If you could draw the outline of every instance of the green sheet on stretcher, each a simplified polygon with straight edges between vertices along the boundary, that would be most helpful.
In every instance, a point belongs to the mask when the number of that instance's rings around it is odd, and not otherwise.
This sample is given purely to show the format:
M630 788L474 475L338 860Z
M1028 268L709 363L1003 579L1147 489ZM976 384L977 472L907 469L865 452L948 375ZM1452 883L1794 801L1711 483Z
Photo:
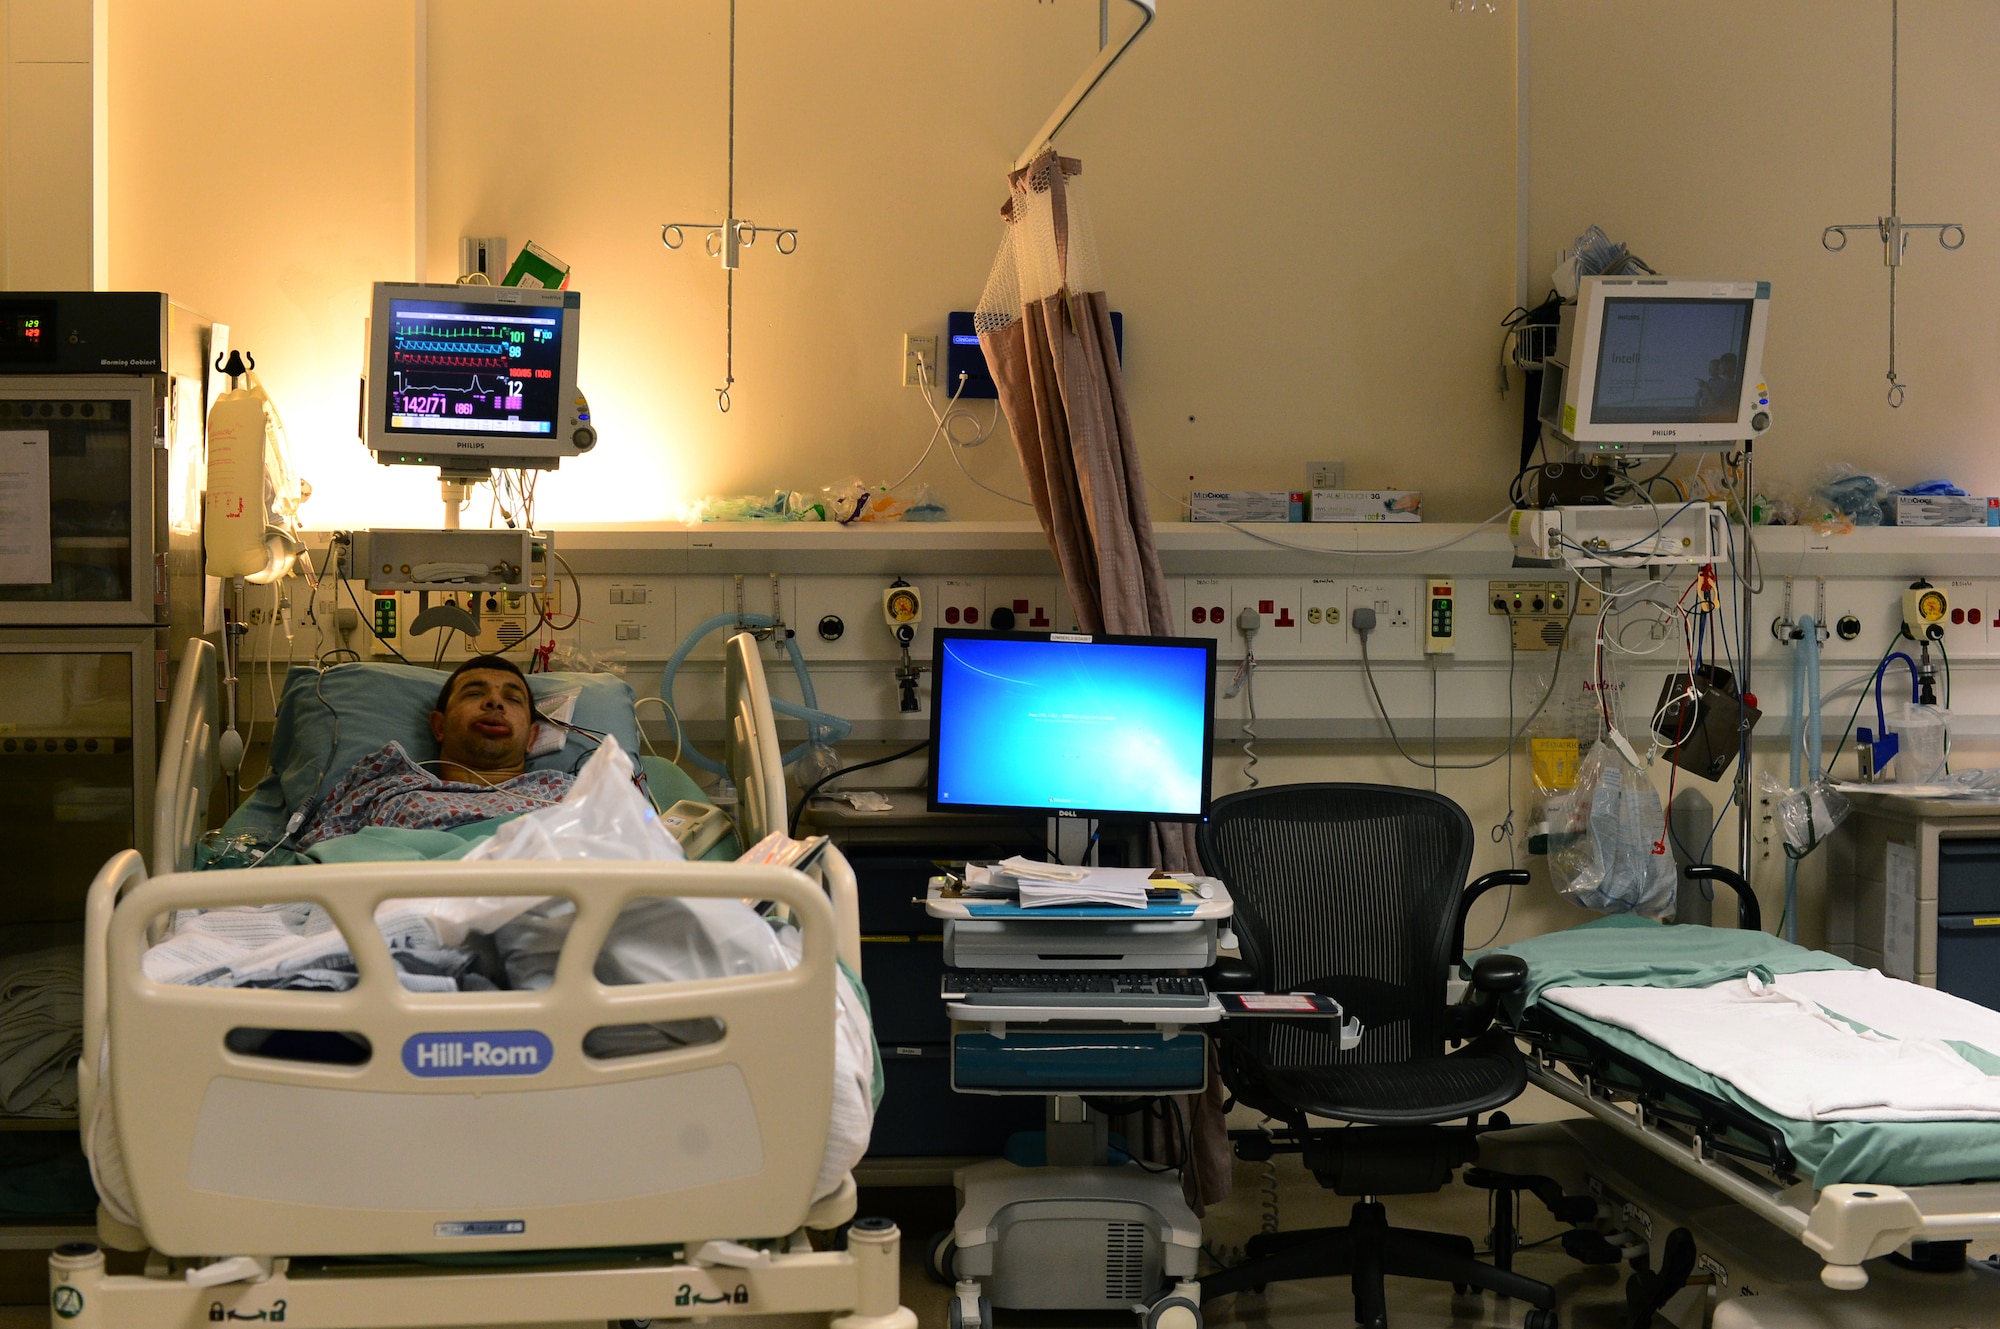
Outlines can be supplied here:
M1556 1007L1546 1007L1560 1018L1673 1081L1731 1103L1779 1130L1800 1167L1820 1186L1841 1183L1923 1185L2000 1179L2000 1122L1810 1122L1780 1115L1738 1091L1732 1083L1697 1068L1629 1030ZM1488 952L1518 956L1530 966L1528 988L1506 1001L1516 1019L1549 987L1618 985L1690 988L1726 981L1760 968L1776 974L1855 968L1850 962L1757 932L1658 923L1628 915L1613 915L1568 930L1491 948ZM1968 1058L1990 1075L2000 1069L1990 1056Z

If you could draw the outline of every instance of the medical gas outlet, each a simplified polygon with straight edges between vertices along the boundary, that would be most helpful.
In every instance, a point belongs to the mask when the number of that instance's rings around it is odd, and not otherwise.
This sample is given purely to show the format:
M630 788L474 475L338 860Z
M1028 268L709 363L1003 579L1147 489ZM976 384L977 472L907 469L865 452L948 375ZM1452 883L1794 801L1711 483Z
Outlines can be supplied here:
M1920 578L1904 591L1902 609L1904 634L1914 641L1937 641L1943 639L1950 608L1946 591Z
M923 616L922 598L918 589L900 577L883 591L882 599L884 618L899 647L899 661L893 675L899 690L899 711L912 714L919 710L917 688L924 666L912 658L911 647Z

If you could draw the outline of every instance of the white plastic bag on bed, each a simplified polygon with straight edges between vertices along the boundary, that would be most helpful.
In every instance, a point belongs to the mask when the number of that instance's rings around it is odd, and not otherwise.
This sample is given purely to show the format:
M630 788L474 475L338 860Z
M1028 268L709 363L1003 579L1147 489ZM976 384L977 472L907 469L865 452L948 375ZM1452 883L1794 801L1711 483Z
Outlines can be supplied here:
M619 743L605 741L585 763L575 783L561 801L514 818L463 856L465 860L685 860L681 846L659 821L657 813L636 784L633 764ZM461 946L470 932L492 933L536 905L541 897L464 897L423 901L426 915L444 946Z
M1664 832L1664 815L1658 794L1646 774L1602 740L1582 759L1573 791L1550 801L1550 855L1552 876L1559 893L1584 907L1611 912L1631 912L1660 918L1673 908L1677 875L1672 857L1654 847Z
M646 897L631 901L617 917L593 966L598 981L612 985L690 981L795 968L800 954L796 928L778 930L748 904L736 899ZM519 816L468 855L466 859L682 859L686 856L632 780L631 762L616 743L604 745L588 762L563 803ZM872 1131L874 1046L868 1014L844 972L836 980L834 1104L815 1199L835 1191L866 1150ZM433 902L440 906L465 905L466 926L492 932L512 989L545 989L551 985L558 956L574 919L574 906L566 900L485 897L475 900ZM668 1042L700 1038L699 1022L652 1026ZM447 921L434 918L442 937Z

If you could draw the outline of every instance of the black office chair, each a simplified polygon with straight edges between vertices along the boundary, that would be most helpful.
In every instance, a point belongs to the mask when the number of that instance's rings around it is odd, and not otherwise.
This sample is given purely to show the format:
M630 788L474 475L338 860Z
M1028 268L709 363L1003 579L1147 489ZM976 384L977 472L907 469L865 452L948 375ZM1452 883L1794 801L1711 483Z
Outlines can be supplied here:
M1447 979L1463 956L1463 922L1474 899L1492 887L1527 882L1526 871L1494 872L1467 886L1474 834L1466 814L1452 801L1429 791L1374 785L1324 783L1261 788L1219 798L1198 837L1201 858L1231 891L1243 965L1233 977L1219 966L1219 985L1266 992L1311 991L1331 996L1364 1025L1360 1046L1343 1053L1328 1021L1239 1019L1226 1022L1219 1046L1224 1081L1237 1100L1286 1124L1280 1132L1235 1132L1238 1157L1256 1160L1295 1150L1323 1187L1357 1198L1349 1226L1253 1236L1243 1263L1201 1279L1203 1300L1288 1279L1350 1276L1358 1325L1386 1329L1385 1274L1448 1282L1461 1293L1483 1288L1528 1303L1525 1329L1557 1329L1553 1290L1506 1268L1511 1251L1496 1241L1497 1262L1481 1263L1471 1239L1388 1226L1379 1196L1436 1192L1477 1155L1477 1134L1506 1125L1504 1115L1478 1120L1523 1092L1525 1062L1510 1037L1490 1027L1492 997L1521 985L1526 967L1513 957L1488 957L1475 975L1472 1004L1447 1003ZM1540 1179L1486 1173L1473 1180L1507 1191L1499 1207L1511 1211L1514 1190L1548 1195ZM1357 1124L1354 1128L1309 1128L1307 1114Z

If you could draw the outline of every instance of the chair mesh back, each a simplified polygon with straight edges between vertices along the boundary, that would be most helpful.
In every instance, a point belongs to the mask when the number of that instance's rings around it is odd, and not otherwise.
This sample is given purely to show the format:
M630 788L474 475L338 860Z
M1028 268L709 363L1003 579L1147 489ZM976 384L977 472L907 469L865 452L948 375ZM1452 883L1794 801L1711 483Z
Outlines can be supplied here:
M1307 1025L1245 1020L1230 1022L1230 1036L1248 1039L1257 1058L1275 1066L1383 1063L1437 1055L1443 1051L1444 988L1460 896L1472 855L1472 830L1466 814L1451 800L1427 791L1375 785L1326 783L1270 787L1218 798L1198 840L1203 863L1225 883L1235 901L1234 925L1243 957L1267 992L1316 988L1335 996L1365 1024L1361 1046L1342 1054L1334 1038Z

